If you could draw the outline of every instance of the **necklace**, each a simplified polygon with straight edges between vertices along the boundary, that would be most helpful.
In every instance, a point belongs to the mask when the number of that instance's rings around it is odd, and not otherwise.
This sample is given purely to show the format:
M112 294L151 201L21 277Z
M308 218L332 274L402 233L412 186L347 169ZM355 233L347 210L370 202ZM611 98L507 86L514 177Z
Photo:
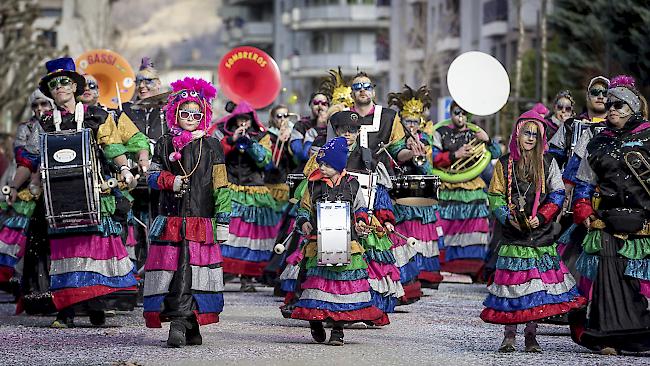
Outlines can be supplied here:
M202 155L202 147L203 139L200 139L199 156L199 158L196 163L194 167L189 174L186 171L183 166L181 162L182 159L177 160L181 169L184 174L185 175L181 177L184 179L188 178L194 174L200 163Z
M525 209L525 206L526 202L525 198L527 194L527 193L532 185L532 182L529 183L523 195L521 195L521 194L517 179L516 172L513 172L514 179L516 188L517 188L518 198L519 211L524 213Z

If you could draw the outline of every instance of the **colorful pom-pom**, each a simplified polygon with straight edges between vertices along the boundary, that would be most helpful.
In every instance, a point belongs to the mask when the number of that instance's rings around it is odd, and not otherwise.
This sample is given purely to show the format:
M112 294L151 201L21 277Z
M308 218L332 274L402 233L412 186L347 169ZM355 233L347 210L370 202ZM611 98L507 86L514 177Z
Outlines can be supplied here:
M176 151L169 155L169 159L172 163L173 162L177 161L181 159L181 155L180 152Z

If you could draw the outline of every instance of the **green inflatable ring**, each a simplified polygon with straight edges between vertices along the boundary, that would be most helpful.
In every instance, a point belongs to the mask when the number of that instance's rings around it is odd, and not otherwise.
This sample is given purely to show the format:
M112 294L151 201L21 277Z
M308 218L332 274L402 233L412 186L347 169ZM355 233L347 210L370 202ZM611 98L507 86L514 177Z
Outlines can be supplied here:
M449 183L457 183L469 181L479 176L491 161L491 154L488 149L477 165L473 168L462 173L452 174L439 169L433 169L433 175L439 176L441 181ZM441 127L446 126L452 123L450 119L436 123L433 127L434 131ZM468 128L475 132L482 131L482 128L472 123L468 123Z

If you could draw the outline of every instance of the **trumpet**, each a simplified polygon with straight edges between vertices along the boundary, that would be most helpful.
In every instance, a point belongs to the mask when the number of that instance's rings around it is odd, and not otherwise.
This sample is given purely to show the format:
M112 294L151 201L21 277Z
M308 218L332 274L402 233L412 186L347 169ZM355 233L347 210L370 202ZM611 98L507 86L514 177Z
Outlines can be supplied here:
M419 167L423 166L426 162L426 156L424 155L414 155L412 158L412 162L415 166ZM407 126L403 124L404 128L404 129L408 135L407 138L410 138L414 140L412 141L418 142L419 140L415 137L417 133L417 128L415 127L407 127Z
M471 155L467 157L460 159L456 160L448 169L450 173L459 173L463 171L468 170L476 166L481 160L483 156L487 150L485 142L479 140L475 137L469 142Z

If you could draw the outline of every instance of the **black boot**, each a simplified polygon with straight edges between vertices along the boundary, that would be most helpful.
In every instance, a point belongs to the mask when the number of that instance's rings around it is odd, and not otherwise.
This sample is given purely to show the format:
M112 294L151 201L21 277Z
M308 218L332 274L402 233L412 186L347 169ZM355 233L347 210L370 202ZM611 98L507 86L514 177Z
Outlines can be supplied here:
M75 328L74 321L74 317L75 313L74 309L70 308L66 308L58 312L56 319L50 326L52 328L64 329L71 328Z
M256 290L254 286L253 285L252 277L248 276L241 276L240 281L240 292L256 292Z
M106 316L105 312L101 310L97 311L96 310L93 310L89 311L89 319L92 325L97 326L101 326L105 324Z
M185 322L181 320L172 320L170 324L169 336L168 337L167 344L169 347L178 348L186 345L186 332L187 328Z
M190 318L190 327L186 330L185 337L187 345L202 345L202 337L200 333L200 327L195 317Z
M515 351L515 340L517 328L517 325L506 325L504 332L504 338L501 345L498 350L500 352L509 353Z
M344 345L344 343L343 336L344 338L343 330L343 326L341 325L335 324L333 327L330 335L329 344L335 346L340 346Z
M325 342L326 338L326 333L324 328L322 322L318 321L309 321L311 332L312 337L316 342L321 343Z

